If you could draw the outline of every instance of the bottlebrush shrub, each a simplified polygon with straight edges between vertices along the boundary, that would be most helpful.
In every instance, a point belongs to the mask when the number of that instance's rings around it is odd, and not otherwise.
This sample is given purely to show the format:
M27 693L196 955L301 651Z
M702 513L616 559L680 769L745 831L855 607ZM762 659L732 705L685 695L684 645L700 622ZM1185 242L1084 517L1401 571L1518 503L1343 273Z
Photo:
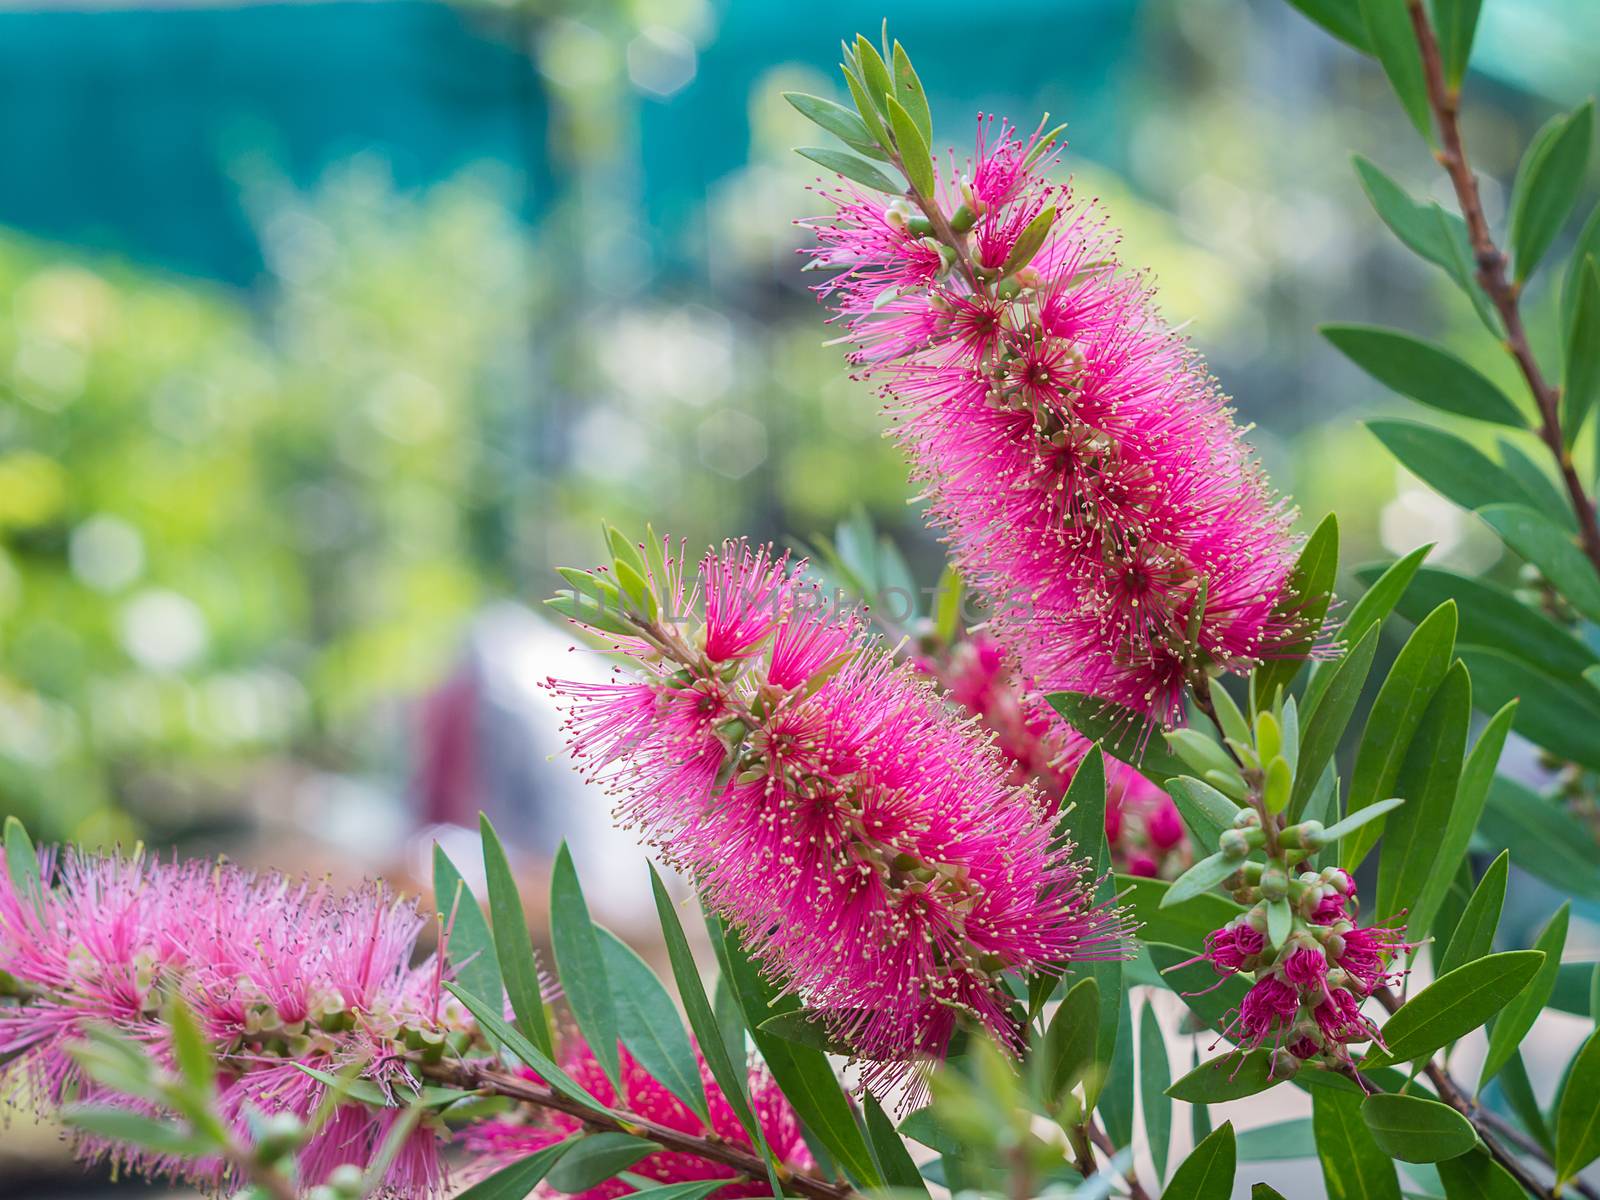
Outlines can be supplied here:
M651 881L678 1002L642 958L593 921L566 852L552 864L550 973L536 960L506 854L484 825L489 920L437 855L438 957L416 956L421 911L373 887L348 895L224 867L37 852L11 822L0 899L0 1077L25 1103L66 1116L85 1155L270 1200L429 1195L461 1181L470 1200L557 1193L681 1200L766 1194L826 1199L952 1195L1220 1199L1291 1146L1315 1153L1329 1196L1598 1197L1584 1173L1600 1156L1600 969L1564 957L1570 916L1600 903L1600 856L1591 827L1600 761L1600 537L1580 435L1600 392L1600 209L1577 235L1549 334L1532 340L1520 302L1583 191L1592 111L1559 115L1534 139L1513 187L1505 256L1484 213L1457 119L1477 2L1293 3L1387 73L1450 180L1462 216L1413 200L1369 162L1357 166L1381 221L1461 288L1526 385L1516 400L1446 350L1385 329L1330 327L1333 344L1403 396L1504 430L1495 459L1431 423L1374 421L1373 431L1411 471L1489 524L1525 566L1518 591L1424 565L1425 550L1353 574L1366 590L1325 629L1340 547L1331 516L1292 554L1285 520L1196 361L1155 319L1142 283L1111 266L1100 221L1050 178L1054 141L986 121L971 161L935 163L927 97L904 49L859 38L844 50L850 108L808 95L790 99L846 147L804 152L854 183L818 231L829 296L861 344L860 365L888 386L958 568L988 600L989 621L964 618L956 574L898 629L881 599L911 576L871 529L848 526L820 558L870 610L832 603L786 559L734 542L692 564L663 541L610 538L611 561L553 603L626 664L606 686L558 685L581 762L620 792L622 811L699 889L716 974L704 976L664 882ZM1513 865L1572 897L1536 929L1500 917ZM1282 1117L1242 1139L1212 1108L1276 1088ZM1541 752L1516 780L1496 772L1512 729ZM1566 1064L1531 1078L1522 1051L1531 1035ZM1559 384L1532 344L1563 345ZM1192 1135L1173 1140L1174 1101L1190 1106ZM1172 807L1135 805L1131 789L1161 788Z

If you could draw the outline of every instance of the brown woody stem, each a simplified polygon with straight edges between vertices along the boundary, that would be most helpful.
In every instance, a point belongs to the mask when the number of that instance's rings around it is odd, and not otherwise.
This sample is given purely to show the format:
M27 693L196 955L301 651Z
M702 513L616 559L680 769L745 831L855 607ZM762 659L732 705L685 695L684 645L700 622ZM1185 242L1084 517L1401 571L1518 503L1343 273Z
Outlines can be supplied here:
M1477 278L1504 325L1506 347L1519 367L1539 410L1539 436L1555 459L1579 526L1582 550L1600 573L1600 523L1566 447L1559 411L1559 391L1545 377L1531 349L1520 311L1520 287L1506 277L1506 258L1492 239L1475 177L1468 162L1462 140L1459 119L1459 92L1447 86L1439 45L1422 0L1407 0L1407 6L1422 61L1429 102L1442 146L1435 155L1450 177L1466 225L1477 268Z

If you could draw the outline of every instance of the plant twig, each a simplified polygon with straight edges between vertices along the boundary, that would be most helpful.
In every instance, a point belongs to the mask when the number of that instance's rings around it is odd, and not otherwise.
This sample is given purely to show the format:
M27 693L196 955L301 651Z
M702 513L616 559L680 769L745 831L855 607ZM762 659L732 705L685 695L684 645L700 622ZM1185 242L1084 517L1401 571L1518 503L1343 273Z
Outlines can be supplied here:
M665 1149L684 1152L729 1166L755 1180L767 1176L767 1164L760 1156L716 1136L696 1136L632 1114L613 1115L597 1112L532 1080L463 1061L425 1068L430 1076L469 1090L481 1091L572 1116L594 1129L622 1132L657 1143ZM785 1188L813 1200L852 1200L858 1195L847 1186L789 1170L780 1164L776 1169Z
M1439 45L1422 0L1407 0L1407 6L1422 61L1428 98L1442 145L1435 155L1450 177L1466 225L1477 268L1477 278L1505 326L1505 345L1516 362L1538 407L1540 422L1538 434L1556 460L1579 526L1583 552L1600 573L1600 527L1594 506L1578 476L1564 440L1559 408L1559 391L1545 377L1531 349L1519 308L1520 288L1506 276L1506 258L1493 241L1475 177L1468 162L1462 140L1459 121L1459 92L1446 84Z
M1474 1102L1463 1088L1430 1056L1423 1070L1440 1099L1454 1108L1471 1122L1488 1152L1527 1191L1543 1200L1557 1200L1562 1190L1540 1182L1524 1164L1501 1143L1500 1138L1505 1137L1517 1142L1520 1149L1553 1170L1550 1160L1541 1147ZM1395 1013L1403 1004L1390 988L1376 989L1374 995L1390 1014ZM1563 1186L1588 1200L1600 1200L1600 1194L1580 1179L1573 1179Z
M1094 1144L1107 1156L1108 1164L1113 1159L1117 1149L1107 1133L1092 1119L1088 1124L1089 1135ZM1129 1190L1131 1200L1149 1200L1149 1195L1142 1187L1132 1166L1130 1166L1124 1177Z

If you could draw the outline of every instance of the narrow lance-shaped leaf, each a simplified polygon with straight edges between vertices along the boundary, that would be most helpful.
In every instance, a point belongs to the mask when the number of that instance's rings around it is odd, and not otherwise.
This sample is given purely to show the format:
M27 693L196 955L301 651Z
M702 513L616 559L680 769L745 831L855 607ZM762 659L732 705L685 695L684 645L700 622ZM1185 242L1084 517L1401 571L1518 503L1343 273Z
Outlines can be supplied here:
M31 901L37 913L44 914L44 898L37 853L22 823L15 816L7 816L4 825L4 843L6 866L13 885L19 894Z
M678 914L659 874L652 863L649 867L653 897L680 1000L707 1066L746 1132L766 1155L764 1137L748 1101L747 1078L741 1055L736 1058L728 1052L727 1045L697 968Z
M822 147L803 147L795 149L797 153L830 171L874 190L897 195L902 190L894 181L867 161L849 153Z
M1434 409L1522 429L1528 424L1514 404L1497 385L1456 356L1432 344L1400 332L1372 326L1340 324L1323 326L1321 332L1333 345L1374 378L1395 391Z
M892 96L887 99L890 126L901 158L901 164L909 182L922 197L933 199L935 192L935 175L929 144L910 115L899 101Z
M1595 1104L1595 1097L1600 1094L1600 1030L1587 1039L1574 1059L1558 1107L1555 1120L1555 1166L1559 1183L1569 1180L1600 1156L1600 1104Z
M435 901L448 928L447 956L456 978L470 991L491 1001L499 1000L503 994L503 984L491 929L475 897L442 847L435 842L433 850L433 881Z
M1343 656L1324 673L1314 675L1307 689L1307 704L1305 726L1289 809L1290 820L1297 819L1304 811L1306 803L1334 754L1358 703L1376 653L1379 637L1376 626L1367 629Z
M1139 1021L1139 1087L1142 1113L1147 1142L1158 1182L1165 1179L1171 1140L1172 1124L1172 1102L1166 1091L1171 1082L1170 1068L1165 1039L1151 1004L1146 1002L1141 1009Z
M782 95L791 105L815 124L845 141L860 153L868 153L869 149L876 150L873 136L860 117L854 111L827 99L797 92L786 92Z
M551 912L551 933L557 967L570 1009L596 1059L620 1094L621 1069L617 1046L619 1037L616 1010L599 943L567 845L562 843L552 869L550 902Z
M1236 1164L1236 1149L1232 1121L1223 1123L1201 1141L1175 1171L1169 1185L1163 1193L1164 1200L1227 1200L1232 1195Z
M1402 1195L1393 1159L1377 1144L1361 1116L1362 1094L1317 1087L1312 1094L1314 1137L1328 1195L1336 1200L1401 1200Z
M1435 855L1441 830L1446 826L1457 799L1472 709L1472 690L1466 667L1457 661L1450 667L1418 725L1396 779L1395 791L1408 802L1387 820L1378 872L1376 911L1386 913L1410 912L1430 879L1441 869ZM1420 942L1430 930L1414 910L1408 925L1408 941Z
M1541 952L1531 950L1503 952L1476 959L1444 975L1413 996L1389 1018L1382 1030L1386 1049L1377 1049L1363 1060L1363 1069L1418 1059L1482 1026L1514 997L1537 972L1545 957Z
M914 122L925 143L931 146L933 140L931 114L925 91L908 55L897 40L893 47L892 60L895 96Z
M1600 850L1587 827L1558 800L1541 795L1505 776L1496 776L1490 784L1488 801L1480 821L1481 835L1491 844L1505 845L1518 865L1573 896L1600 901Z
M597 1112L609 1112L608 1108L546 1055L516 1028L505 1022L498 1012L484 1000L474 995L452 980L444 984L446 990L459 999L473 1016L480 1027L490 1034L526 1065L533 1068L552 1089Z
M1257 1049L1241 1055L1230 1052L1207 1060L1170 1085L1166 1093L1173 1098L1190 1103L1220 1103L1243 1098L1268 1089L1281 1080L1274 1076L1271 1050Z
M1562 283L1560 298L1560 326L1565 338L1571 338L1579 288L1590 257L1600 261L1600 203L1591 210L1576 239Z
M553 1145L545 1147L505 1167L461 1192L456 1200L526 1200L563 1154L577 1142L579 1138L575 1135Z
M1229 797L1203 781L1186 775L1167 780L1166 788L1197 845L1209 852L1215 850L1221 833L1230 828L1241 810Z
M1570 114L1554 117L1535 137L1524 156L1513 185L1509 221L1516 280L1521 283L1529 277L1569 217L1578 196L1587 166L1593 134L1593 106L1591 101Z
M1600 575L1579 548L1573 536L1541 513L1524 505L1491 505L1479 510L1477 515L1492 527L1507 545L1535 566L1579 613L1600 624ZM1600 325L1596 325L1596 337L1600 339Z
M601 1131L585 1137L567 1151L551 1169L548 1177L550 1186L556 1191L569 1194L587 1191L610 1179L642 1158L658 1149L655 1143L619 1131Z
M1498 317L1474 277L1475 268L1464 222L1459 216L1444 212L1437 204L1416 202L1382 170L1366 159L1356 156L1353 163L1364 190L1378 215L1404 245L1418 255L1444 270L1468 297L1483 324L1498 336L1500 328Z
M610 981L621 1042L645 1070L709 1124L710 1116L697 1059L668 992L647 964L633 950L608 930L597 927L606 978Z
M1108 1005L1105 1000L1106 984L1101 987L1102 1002L1097 1042L1099 1087L1089 1095L1098 1094L1097 1107L1108 1135L1117 1147L1132 1146L1135 1103L1135 1058L1130 989L1120 986L1121 962L1109 964L1116 974L1109 984L1113 1002Z
M1075 983L1052 1015L1035 1059L1035 1067L1042 1097L1048 1104L1059 1105L1068 1092L1082 1082L1093 1063L1099 1008L1099 990L1095 979L1085 978Z
M1496 712L1480 734L1462 769L1454 800L1430 863L1431 869L1411 909L1411 920L1418 930L1434 931L1434 923L1460 864L1464 861L1473 832L1478 827L1500 755L1514 718L1517 705L1514 700Z
M1504 902L1509 869L1509 852L1503 851L1487 869L1470 896L1447 946L1435 947L1434 960L1436 976L1442 976L1490 952Z
M1573 446L1600 393L1600 267L1594 257L1587 257L1579 270L1573 321L1567 337L1561 403L1563 436L1568 449Z
M1478 1088L1480 1092L1507 1063L1531 1030L1550 997L1561 965L1561 957L1567 937L1570 903L1564 903L1550 919L1532 948L1545 954L1544 962L1522 991L1515 996L1499 1014L1490 1032L1489 1045L1479 1077Z
M1433 0L1431 5L1447 86L1458 89L1464 77L1470 56L1482 0Z
M1472 1152L1437 1164L1437 1170L1448 1200L1526 1200L1527 1194L1522 1187L1485 1149L1480 1148Z
M538 970L519 892L502 844L487 815L480 815L480 829L496 952L506 992L522 1032L548 1060L554 1057L553 1043Z
M1443 604L1420 623L1401 651L1379 691L1368 718L1352 777L1347 810L1351 815L1393 793L1393 786L1411 739L1448 668L1453 652L1457 619L1455 603ZM1352 871L1377 841L1379 829L1373 824L1340 847L1341 865Z
M1404 420L1373 420L1365 424L1402 465L1447 499L1465 508L1474 509L1500 502L1522 503L1537 506L1537 502L1516 478L1462 438L1434 427Z
M1373 52L1379 60L1407 114L1423 138L1431 144L1434 136L1422 61L1405 0L1357 0Z
M1319 634L1331 600L1338 565L1339 535L1337 518L1331 513L1324 517L1304 546L1286 581L1284 591L1275 605L1275 611L1294 615L1302 625L1294 644L1282 648L1282 656L1270 659L1257 669L1254 676L1255 693L1259 703L1270 706L1278 689L1285 691L1298 673Z
M1520 734L1565 760L1600 770L1600 741L1588 735L1600 722L1600 692L1581 679L1555 677L1521 657L1496 646L1463 645L1458 650L1472 674L1480 708L1491 709L1517 699L1516 729ZM1537 631L1533 626L1538 614L1530 614L1530 641Z
M1147 717L1123 706L1095 696L1074 692L1055 692L1045 697L1059 715L1089 740L1098 742L1105 752L1133 766L1159 786L1172 776L1187 773L1184 764L1160 744L1160 739L1152 735Z
M1362 53L1372 54L1371 44L1366 27L1356 6L1348 0L1289 0L1290 4L1329 33Z

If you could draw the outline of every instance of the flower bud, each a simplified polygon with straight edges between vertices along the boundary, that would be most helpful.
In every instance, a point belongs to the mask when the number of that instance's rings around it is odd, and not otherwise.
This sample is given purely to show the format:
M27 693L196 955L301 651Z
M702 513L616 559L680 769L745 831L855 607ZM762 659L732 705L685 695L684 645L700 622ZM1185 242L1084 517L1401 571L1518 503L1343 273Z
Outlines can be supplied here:
M1249 854L1250 844L1245 833L1238 829L1224 830L1219 839L1218 844L1219 852L1228 858L1242 860Z

